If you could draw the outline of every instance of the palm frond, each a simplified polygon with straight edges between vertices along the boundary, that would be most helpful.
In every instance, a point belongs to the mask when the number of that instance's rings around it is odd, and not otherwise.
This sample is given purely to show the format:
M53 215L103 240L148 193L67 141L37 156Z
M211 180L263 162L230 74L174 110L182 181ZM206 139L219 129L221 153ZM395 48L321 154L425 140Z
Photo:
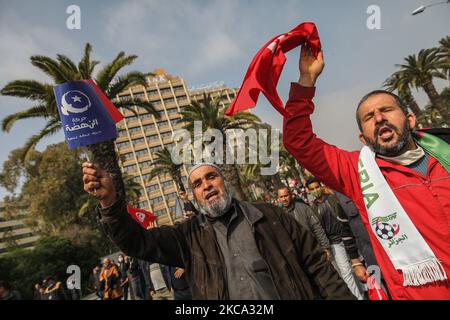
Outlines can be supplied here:
M38 134L34 135L28 139L23 148L23 159L27 159L30 157L34 150L36 145L44 138L52 135L58 132L61 128L61 124L59 120L59 119L54 118L56 119L53 119L49 120L45 126Z
M56 60L45 56L37 55L30 58L32 65L33 65L40 69L45 73L51 77L56 84L67 82L71 80L71 74L67 74L67 73Z
M37 105L26 110L9 115L2 120L2 130L6 132L9 132L12 127L15 123L17 121L22 119L39 118L48 118L50 115L45 105Z
M112 98L114 97L130 86L140 84L144 86L146 85L146 76L148 75L141 72L136 71L132 71L125 74L121 76L116 77L114 81L110 84L105 93L106 93L108 97Z
M33 80L16 80L6 84L4 88L1 89L0 93L3 95L29 99L32 100L45 100L48 93L48 88L53 86Z
M103 69L99 71L96 78L96 82L100 89L106 92L108 86L119 71L124 67L131 64L137 57L136 55L132 55L126 56L124 52L120 52L116 58L110 63L106 65Z

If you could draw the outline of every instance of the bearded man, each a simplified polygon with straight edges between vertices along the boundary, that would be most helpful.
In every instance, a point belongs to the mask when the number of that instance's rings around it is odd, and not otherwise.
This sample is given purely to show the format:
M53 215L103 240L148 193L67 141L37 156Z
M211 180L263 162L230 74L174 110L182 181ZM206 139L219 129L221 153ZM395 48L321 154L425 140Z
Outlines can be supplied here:
M238 201L233 198L219 168L212 163L203 163L193 166L189 172L188 181L194 196L194 203L201 214L179 224L172 226L163 226L145 230L127 213L126 204L123 199L117 197L110 174L90 163L83 163L84 189L100 200L99 210L105 230L123 252L130 256L170 266L183 268L194 299L325 299L355 299L332 266L312 234L279 209L267 204L253 204Z
M395 299L450 299L450 286L448 280L450 269L450 149L447 140L448 130L415 131L416 119L397 95L381 90L370 92L361 99L356 111L356 118L360 131L359 137L364 146L360 152L350 152L340 149L317 138L313 132L310 117L314 110L313 98L317 79L324 67L322 51L315 59L307 48L302 48L299 64L300 74L299 82L291 84L290 96L285 108L291 115L284 118L283 135L285 147L304 167L325 184L351 198L359 210L363 223L369 234L376 258L391 295ZM436 133L442 133L440 139Z

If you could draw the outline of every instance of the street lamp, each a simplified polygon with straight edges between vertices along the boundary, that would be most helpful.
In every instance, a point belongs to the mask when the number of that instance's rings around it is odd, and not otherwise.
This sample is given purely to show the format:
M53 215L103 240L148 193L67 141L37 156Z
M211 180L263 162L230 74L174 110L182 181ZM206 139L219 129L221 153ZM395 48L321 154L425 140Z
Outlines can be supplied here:
M419 7L412 12L412 15L416 15L423 12L426 8L441 4L450 3L450 0L446 0L448 1L443 1L435 3L428 5L423 5Z

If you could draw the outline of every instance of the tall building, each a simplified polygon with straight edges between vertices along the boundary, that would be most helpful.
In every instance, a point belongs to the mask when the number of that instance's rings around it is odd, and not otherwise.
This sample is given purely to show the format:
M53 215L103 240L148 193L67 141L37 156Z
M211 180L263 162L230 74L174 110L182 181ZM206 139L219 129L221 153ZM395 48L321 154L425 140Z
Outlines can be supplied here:
M25 225L23 221L26 217L26 213L20 214L15 215L10 219L6 217L4 203L0 201L0 254L7 252L11 248L33 248L34 244L40 238L33 231L32 229Z
M147 84L128 88L127 90L118 95L117 99L143 99L152 103L161 116L157 119L141 108L135 108L137 115L127 110L121 110L125 117L119 124L119 136L115 143L120 156L120 163L123 173L133 176L135 181L142 186L140 199L136 205L144 209L150 210L158 216L156 225L174 224L175 202L178 194L176 182L168 176L164 177L159 176L149 180L149 175L156 152L165 148L169 149L173 146L172 135L174 131L183 127L180 111L190 104L191 100L202 101L204 92L208 93L213 97L222 96L224 105L229 104L236 94L236 90L228 88L220 82L193 88L189 90L182 78L169 75L159 69L154 72L155 76L147 78ZM185 185L187 173L185 166L182 171L182 179Z

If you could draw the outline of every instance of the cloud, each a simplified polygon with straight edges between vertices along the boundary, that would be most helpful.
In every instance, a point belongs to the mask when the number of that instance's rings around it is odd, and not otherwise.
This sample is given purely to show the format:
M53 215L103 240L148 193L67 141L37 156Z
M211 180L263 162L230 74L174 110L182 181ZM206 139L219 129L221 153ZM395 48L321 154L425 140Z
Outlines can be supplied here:
M31 26L23 23L24 18L9 9L8 12L4 12L1 17L0 22L0 55L1 59L0 68L0 85L2 86L12 80L23 78L41 80L48 80L44 73L30 64L30 56L39 54L52 56L58 53L63 53L80 52L76 45L60 32L45 26L39 25L35 25Z
M220 69L241 55L241 49L248 36L246 32L239 32L236 21L238 17L239 9L236 1L214 1L206 2L184 1L171 1L169 7L166 1L135 1L116 4L107 9L103 13L106 18L106 41L112 46L123 48L131 48L142 58L153 63L153 67L165 66L186 77L205 74Z

